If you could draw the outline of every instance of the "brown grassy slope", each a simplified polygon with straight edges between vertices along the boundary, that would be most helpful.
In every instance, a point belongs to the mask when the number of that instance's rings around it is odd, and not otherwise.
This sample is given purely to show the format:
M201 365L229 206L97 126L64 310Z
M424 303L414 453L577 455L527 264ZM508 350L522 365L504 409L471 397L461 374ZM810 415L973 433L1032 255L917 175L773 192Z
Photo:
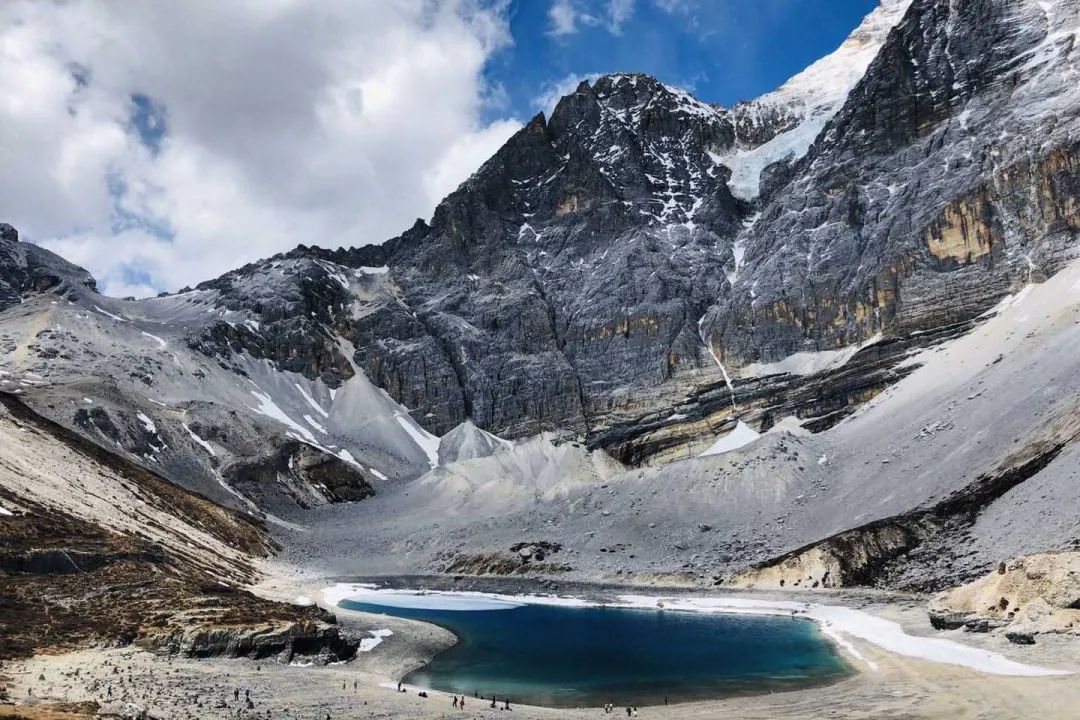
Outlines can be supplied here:
M0 433L7 433L9 442L0 444L0 506L15 510L15 515L0 515L0 659L22 657L38 652L70 649L98 643L125 644L144 637L167 636L195 626L237 629L295 624L299 633L334 621L322 610L266 601L240 588L258 576L251 560L272 550L273 544L259 523L176 486L128 460L95 445L36 414L11 395L0 395ZM79 500L79 493L103 493L116 515L97 517ZM65 483L93 475L94 484ZM28 466L26 454L41 461ZM190 539L201 532L202 539L194 544Z

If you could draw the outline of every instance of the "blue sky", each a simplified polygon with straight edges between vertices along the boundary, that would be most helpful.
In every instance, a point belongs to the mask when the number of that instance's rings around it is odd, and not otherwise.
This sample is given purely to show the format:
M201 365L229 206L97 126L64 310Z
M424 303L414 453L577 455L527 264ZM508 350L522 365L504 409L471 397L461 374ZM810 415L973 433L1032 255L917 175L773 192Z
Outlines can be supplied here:
M817 59L833 51L877 4L877 0L510 0L509 27L514 42L489 59L485 77L495 90L495 99L488 111L493 116L507 113L526 118L538 109L537 97L559 86L565 78L612 72L644 72L671 84L691 89L701 100L727 105L770 91Z

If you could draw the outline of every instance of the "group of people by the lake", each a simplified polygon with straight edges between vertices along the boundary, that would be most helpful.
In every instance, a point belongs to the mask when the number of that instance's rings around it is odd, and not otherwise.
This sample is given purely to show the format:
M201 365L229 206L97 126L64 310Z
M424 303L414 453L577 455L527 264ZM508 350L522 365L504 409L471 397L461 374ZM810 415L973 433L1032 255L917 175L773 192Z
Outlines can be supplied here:
M625 710L627 717L636 717L638 713L638 707L627 706ZM610 714L615 712L615 706L611 703L607 703L604 707L605 714ZM665 705L667 703L665 697Z
M491 709L512 710L509 698L504 698L503 703L500 707L495 696L492 694L489 707ZM454 695L453 698L453 707L456 709L464 710L466 697L465 695L460 696ZM481 699L478 692L473 694L477 701Z

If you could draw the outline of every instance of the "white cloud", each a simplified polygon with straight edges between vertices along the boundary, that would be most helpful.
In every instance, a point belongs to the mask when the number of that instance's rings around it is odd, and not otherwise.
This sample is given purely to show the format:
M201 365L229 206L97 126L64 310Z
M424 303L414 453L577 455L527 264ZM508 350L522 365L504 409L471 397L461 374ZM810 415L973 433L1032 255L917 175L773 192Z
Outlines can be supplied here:
M548 10L549 25L547 34L556 37L562 37L578 33L581 25L593 27L602 27L614 35L621 34L623 25L633 16L635 0L604 0L600 2L585 0L553 0Z
M623 25L633 16L635 0L608 0L607 12L608 18L608 26L610 31L615 34L620 34Z
M328 0L149 1L137 3L79 0L65 3L7 0L0 9L0 221L11 222L31 241L41 242L94 272L106 291L120 295L193 284L244 263L305 243L334 247L382 242L430 213L439 199L466 177L519 127L515 120L481 121L499 89L486 87L481 73L489 57L510 42L503 3L482 5L480 0ZM159 110L165 134L155 143L144 143L133 121L133 94L149 98Z
M697 8L697 0L653 0L653 3L659 8L665 11L674 13L679 12L685 13Z
M555 0L549 8L548 15L550 23L549 34L556 36L563 36L578 32L577 22L579 17L579 13L571 0Z

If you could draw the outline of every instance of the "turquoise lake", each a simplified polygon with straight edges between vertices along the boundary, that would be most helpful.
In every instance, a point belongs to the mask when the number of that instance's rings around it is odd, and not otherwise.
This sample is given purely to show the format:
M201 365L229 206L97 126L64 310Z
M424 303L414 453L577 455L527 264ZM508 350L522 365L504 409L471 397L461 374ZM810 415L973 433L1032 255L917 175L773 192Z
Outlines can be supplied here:
M617 708L679 702L804 688L840 680L853 672L812 622L784 617L725 615L643 609L510 604L483 609L450 609L435 607L402 607L343 600L341 608L423 621L446 627L458 637L458 643L403 680L408 684L474 697L476 693L490 700L492 695L518 703L556 707L586 707L614 703Z

